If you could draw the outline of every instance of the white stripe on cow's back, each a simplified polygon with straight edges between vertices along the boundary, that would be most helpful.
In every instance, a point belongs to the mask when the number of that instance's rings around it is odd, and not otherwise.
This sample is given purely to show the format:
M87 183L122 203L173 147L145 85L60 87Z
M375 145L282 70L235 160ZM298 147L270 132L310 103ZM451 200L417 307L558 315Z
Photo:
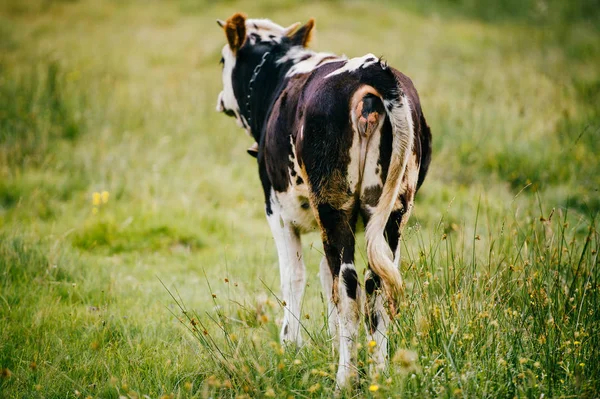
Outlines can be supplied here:
M298 46L293 48L277 61L278 64L282 64L291 60L294 64L285 76L288 77L299 74L309 73L321 66L333 62L347 60L346 56L339 56L333 53L321 52L316 52Z
M361 68L365 68L376 63L380 62L379 58L374 55L370 53L360 57L353 58L349 60L342 66L336 70L328 74L325 78L327 78L346 72L352 72Z

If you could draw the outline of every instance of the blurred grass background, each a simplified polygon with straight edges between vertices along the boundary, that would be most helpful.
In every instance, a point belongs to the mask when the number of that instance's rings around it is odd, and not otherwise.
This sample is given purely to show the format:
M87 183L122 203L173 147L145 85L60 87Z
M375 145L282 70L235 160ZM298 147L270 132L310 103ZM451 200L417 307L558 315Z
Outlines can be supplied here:
M497 301L481 277L485 263L500 271L522 267L520 275L498 279L498 293L515 283L527 298L527 278L543 274L542 288L569 296L580 286L581 303L598 289L596 216L600 208L600 8L598 0L489 2L477 0L393 1L176 1L6 0L0 4L0 269L0 397L26 397L150 395L201 396L207 394L261 396L295 394L330 396L333 382L310 370L249 374L263 380L238 384L206 356L214 354L185 333L170 311L180 314L161 281L198 313L217 311L243 321L239 336L258 334L265 343L277 338L277 308L278 276L275 252L263 211L263 200L254 160L244 153L250 139L214 107L221 84L219 55L226 38L214 21L240 11L285 25L315 17L318 25L313 49L359 56L369 52L380 55L414 80L434 136L433 161L406 235L403 270L414 306L404 321L404 346L410 346L420 322L440 302L456 307L456 294L471 292L461 311L445 320L456 328L437 332L416 349L423 358L419 377L429 375L425 365L447 357L457 330L470 328L471 301ZM401 374L378 393L404 392L413 396L523 396L571 394L593 397L598 395L598 318L595 295L591 313L575 319L561 306L565 329L546 345L548 364L568 361L570 366L539 370L540 381L520 377L520 359L533 359L536 347L512 341L532 327L525 321L515 328L509 319L497 339L513 354L515 369L501 375L499 361L511 358L504 351L462 353L463 365L444 371L441 384L411 386ZM305 304L306 314L319 315L323 310L317 273L321 252L317 233L303 239L310 279ZM315 343L302 354L305 364L322 359L327 374L335 360L327 345ZM558 355L576 334L588 334L585 349L567 361ZM273 351L245 356L253 369L262 362L299 360ZM485 352L498 374L473 376L468 372ZM547 248L561 250L571 245L568 258L536 262ZM441 289L426 301L422 282L437 278ZM494 308L498 316L528 303L520 300ZM322 318L314 317L305 324L324 336ZM495 388L483 391L477 381L493 378ZM536 321L548 319L549 309L535 314ZM554 208L554 227L544 224ZM212 293L224 301L215 309ZM542 233L554 238L547 242L536 239ZM448 270L460 270L462 276L451 278ZM587 365L583 370L567 368L581 362ZM227 377L235 386L223 392ZM95 199L106 190L107 201Z

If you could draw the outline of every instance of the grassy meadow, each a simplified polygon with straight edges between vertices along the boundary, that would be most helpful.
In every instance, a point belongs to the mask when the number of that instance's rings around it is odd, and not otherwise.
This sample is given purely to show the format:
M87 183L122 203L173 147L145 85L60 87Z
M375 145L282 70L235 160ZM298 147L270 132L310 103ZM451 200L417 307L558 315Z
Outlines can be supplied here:
M327 333L325 307L318 276L322 247L318 233L304 236L308 281L302 317L306 345L298 350L283 349L277 341L282 313L276 252L263 212L263 199L255 161L244 151L252 142L233 120L213 111L221 84L220 51L226 39L214 21L240 11L286 25L314 17L318 25L312 48L357 56L370 52L382 56L413 79L433 134L433 162L403 240L402 270L407 293L391 333L391 369L374 377L366 373L371 348L363 339L360 351L360 383L356 389L339 393L341 397L596 398L600 396L600 287L598 214L600 210L600 10L598 1L511 1L492 3L477 0L393 1L226 1L4 0L0 6L0 398L89 398L333 397L337 357ZM362 245L356 255L359 274L364 271L366 256Z

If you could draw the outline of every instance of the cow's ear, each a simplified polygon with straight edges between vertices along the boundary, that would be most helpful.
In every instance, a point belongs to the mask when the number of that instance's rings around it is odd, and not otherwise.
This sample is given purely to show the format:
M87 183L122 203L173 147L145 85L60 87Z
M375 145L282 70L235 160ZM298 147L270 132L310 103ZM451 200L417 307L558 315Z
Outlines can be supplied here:
M236 13L225 22L224 30L230 47L234 54L241 48L244 43L246 39L246 29L245 25L246 17L243 13Z
M296 30L301 24L300 22L297 22L292 24L286 28L284 28L283 35L288 36Z
M288 36L291 40L293 45L300 45L303 47L307 47L311 39L313 30L315 25L315 21L312 17L307 23L296 30L292 33L288 34Z

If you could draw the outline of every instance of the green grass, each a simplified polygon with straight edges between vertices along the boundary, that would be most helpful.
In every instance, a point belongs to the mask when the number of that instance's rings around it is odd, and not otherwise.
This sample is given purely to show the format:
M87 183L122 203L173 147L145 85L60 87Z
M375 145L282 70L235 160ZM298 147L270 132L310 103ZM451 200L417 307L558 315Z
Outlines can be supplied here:
M600 394L599 235L597 231L600 206L600 27L597 1L497 2L466 1L404 2L213 2L199 1L144 2L8 0L0 8L0 397L260 397L333 396L336 359L325 325L324 305L317 272L322 250L317 233L303 238L309 277L302 318L307 345L298 351L282 349L277 342L281 311L276 253L263 213L262 194L254 160L244 153L251 140L229 119L213 111L220 84L219 51L226 40L214 21L240 10L285 24L316 17L318 33L313 48L356 56L369 52L381 54L415 81L434 137L433 161L403 240L402 272L408 289L391 333L393 363L388 373L368 377L369 349L362 340L360 386L342 397L596 397ZM365 270L364 249L356 253L358 272ZM110 193L106 202L97 198L102 191Z

